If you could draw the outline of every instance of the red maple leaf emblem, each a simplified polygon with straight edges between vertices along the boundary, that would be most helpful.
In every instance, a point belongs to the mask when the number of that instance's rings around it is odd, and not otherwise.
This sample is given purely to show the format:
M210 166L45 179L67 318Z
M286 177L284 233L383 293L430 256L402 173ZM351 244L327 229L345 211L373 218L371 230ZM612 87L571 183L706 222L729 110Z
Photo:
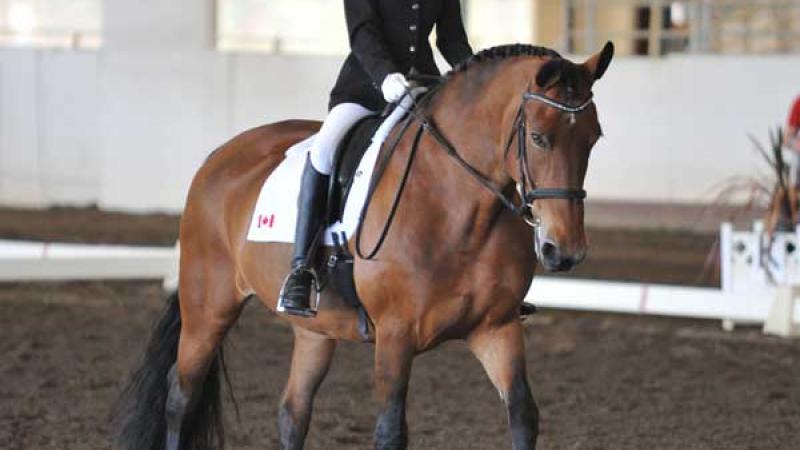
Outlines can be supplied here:
M267 215L259 215L258 224L258 228L267 227L267 228L271 228L274 226L275 216L274 214L271 214Z

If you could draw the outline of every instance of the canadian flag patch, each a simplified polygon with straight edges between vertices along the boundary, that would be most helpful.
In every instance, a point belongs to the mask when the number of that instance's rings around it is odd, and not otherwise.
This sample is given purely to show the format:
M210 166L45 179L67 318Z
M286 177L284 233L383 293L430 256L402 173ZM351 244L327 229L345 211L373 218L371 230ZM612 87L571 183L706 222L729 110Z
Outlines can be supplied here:
M275 221L275 214L260 214L258 217L258 228L273 228Z

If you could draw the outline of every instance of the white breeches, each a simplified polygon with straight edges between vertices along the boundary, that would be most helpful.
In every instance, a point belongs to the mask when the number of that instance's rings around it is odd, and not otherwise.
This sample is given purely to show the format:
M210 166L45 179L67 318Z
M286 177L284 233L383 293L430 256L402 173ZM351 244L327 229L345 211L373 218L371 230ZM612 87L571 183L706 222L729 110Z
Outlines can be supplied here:
M335 154L338 146L349 130L361 119L373 113L373 112L356 103L342 103L330 110L319 132L312 143L310 151L310 159L313 166L318 172L327 175L331 174L333 166Z

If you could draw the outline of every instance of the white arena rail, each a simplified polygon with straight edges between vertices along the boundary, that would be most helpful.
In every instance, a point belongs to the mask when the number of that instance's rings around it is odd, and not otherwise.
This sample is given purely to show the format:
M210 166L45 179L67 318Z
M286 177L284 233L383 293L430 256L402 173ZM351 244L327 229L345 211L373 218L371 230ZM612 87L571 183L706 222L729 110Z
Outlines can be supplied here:
M800 290L767 283L762 271L753 266L759 249L755 243L760 231L757 226L755 232L733 232L729 224L722 227L722 244L723 288L719 289L546 277L536 277L525 300L542 307L722 320L725 328L730 329L737 323L766 323L765 330L774 334L794 335L800 332L795 324L800 323L800 305L795 301L800 295ZM0 281L128 279L162 279L167 290L177 288L177 247L142 247L99 245L59 244L12 241L0 241ZM795 273L799 252L785 252L786 242L795 239L795 233L779 237L774 261L785 262L772 271L784 277Z
M736 231L730 223L722 224L720 231L721 289L564 279L541 277L535 278L527 300L539 306L546 307L697 318L722 320L724 328L731 329L738 323L763 323L765 333L786 336L800 336L800 247L800 227L794 232L779 232L770 238L765 232L762 223L756 222L752 230Z
M708 319L717 319L739 323L762 322L766 319L772 300L771 296L741 294L729 295L719 289L617 282L550 278L546 277L536 277L526 299L537 306L568 309L656 315Z
M69 280L124 279L162 279L174 270L177 256L175 248L159 247L145 247L67 244L17 241L0 241L0 281Z

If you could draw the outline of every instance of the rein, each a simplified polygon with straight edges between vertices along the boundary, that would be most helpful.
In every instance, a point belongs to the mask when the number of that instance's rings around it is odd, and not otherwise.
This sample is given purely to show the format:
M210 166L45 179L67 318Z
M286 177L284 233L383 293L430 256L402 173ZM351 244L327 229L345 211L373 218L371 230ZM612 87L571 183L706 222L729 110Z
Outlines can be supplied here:
M525 106L528 101L537 101L571 115L574 124L574 115L587 109L593 101L592 96L578 106L572 106L541 94L532 92L525 92L514 122L505 151L507 155L516 133L518 144L517 157L521 180L516 185L523 204L518 206L491 180L463 159L455 147L441 132L431 117L420 114L421 106L429 101L436 90L432 90L419 101L414 103L414 107L409 112L396 138L385 153L372 179L356 232L355 241L356 252L360 259L373 260L384 243L394 219L409 176L411 167L419 146L423 132L426 132L436 140L441 148L469 174L484 187L495 195L504 207L523 219L530 227L537 227L539 223L532 211L533 203L537 200L560 199L583 201L587 194L584 189L564 188L537 188L529 171L527 145L527 131ZM415 119L420 125L416 132L406 165L384 226L373 249L366 256L362 250L361 240L364 222L378 183L381 179L395 150Z

